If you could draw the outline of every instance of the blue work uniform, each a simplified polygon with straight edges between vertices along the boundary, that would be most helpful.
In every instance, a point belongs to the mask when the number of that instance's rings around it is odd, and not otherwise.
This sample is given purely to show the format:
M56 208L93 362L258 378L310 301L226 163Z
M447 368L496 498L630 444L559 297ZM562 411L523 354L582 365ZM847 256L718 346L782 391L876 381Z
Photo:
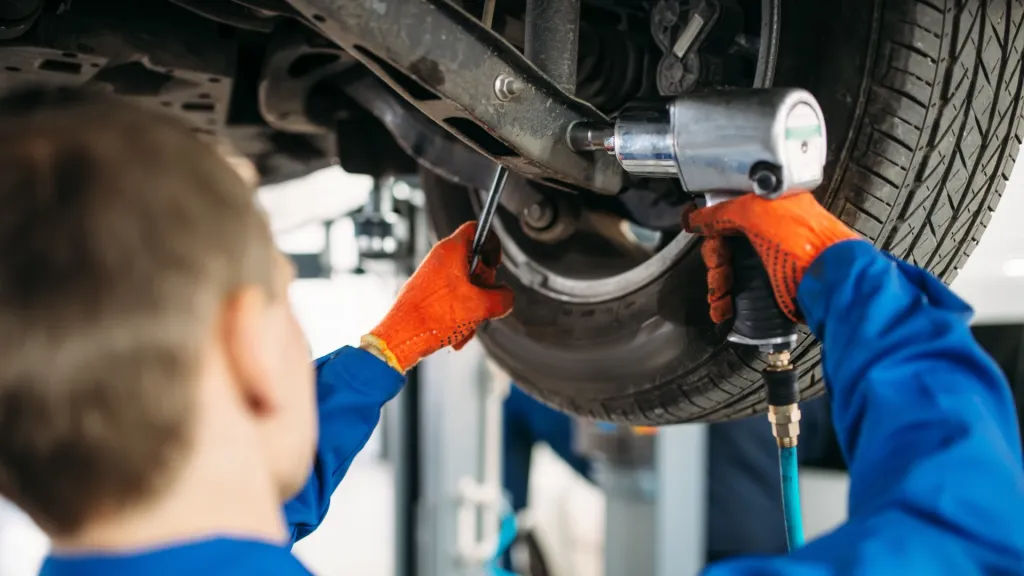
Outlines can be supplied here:
M313 531L326 515L332 494L348 470L355 456L364 446L379 421L381 407L398 393L405 377L371 354L361 349L345 347L315 361L319 425L319 437L313 472L301 492L285 505L284 513L290 532L291 541L285 544L224 537L199 540L131 554L107 554L64 556L51 556L44 564L40 576L125 576L146 575L173 576L214 574L218 576L305 575L310 574L290 552L290 545Z
M973 339L966 324L971 310L928 273L879 253L865 241L846 241L829 248L815 260L800 285L798 298L810 328L824 344L824 370L832 401L833 422L852 476L848 522L838 529L787 556L736 559L717 564L706 571L709 576L745 575L900 574L1024 574L1024 470L1013 402L1005 378ZM367 353L346 348L318 363L321 434L316 470L308 486L285 510L295 539L311 531L325 515L330 494L378 421L379 409L400 387L402 378ZM47 576L106 574L306 574L284 546L220 538L126 556L51 558L43 568Z
M833 424L850 472L849 518L841 527L786 556L744 558L717 563L706 571L706 576L771 575L918 575L1024 574L1024 469L1014 404L1007 381L968 331L971 309L930 274L882 254L866 242L853 240L831 246L811 264L798 289L798 300L808 325L823 344L823 368L832 403Z

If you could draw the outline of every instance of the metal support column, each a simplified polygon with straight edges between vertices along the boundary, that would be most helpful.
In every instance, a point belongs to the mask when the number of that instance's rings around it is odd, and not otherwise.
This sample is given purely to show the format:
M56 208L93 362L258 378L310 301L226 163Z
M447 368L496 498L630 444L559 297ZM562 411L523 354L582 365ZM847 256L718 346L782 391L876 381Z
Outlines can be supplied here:
M655 576L694 576L700 573L705 565L706 553L708 455L708 432L706 424L686 424L659 428L655 453L657 475L656 562Z
M394 466L395 511L394 516L394 576L417 576L416 545L417 506L420 498L420 381L418 368L414 368L408 372L406 385L396 398L385 406L382 421L384 428L385 453ZM414 182L408 182L408 196L395 207L408 223L407 238L409 244L401 249L402 257L396 260L397 271L404 279L411 275L430 247L427 218L423 205L422 193Z
M417 576L416 545L417 504L419 500L419 440L418 436L419 420L419 380L418 367L409 372L406 385L400 393L386 408L386 450L394 467L394 490L395 494L394 519L394 576Z
M655 519L657 515L656 486L657 477L654 469L650 467L640 468L606 463L596 468L596 477L606 496L606 511L604 576L654 575L658 542Z
M417 514L417 576L442 576L477 575L496 550L502 501L501 468L501 404L508 391L508 379L493 373L487 365L482 347L474 340L458 353L441 352L425 360L419 368L420 386L420 499Z
M695 576L703 569L706 555L707 475L707 426L699 423L658 428L653 436L650 431L608 424L581 421L577 423L577 449L595 462L595 479L606 495L604 576Z

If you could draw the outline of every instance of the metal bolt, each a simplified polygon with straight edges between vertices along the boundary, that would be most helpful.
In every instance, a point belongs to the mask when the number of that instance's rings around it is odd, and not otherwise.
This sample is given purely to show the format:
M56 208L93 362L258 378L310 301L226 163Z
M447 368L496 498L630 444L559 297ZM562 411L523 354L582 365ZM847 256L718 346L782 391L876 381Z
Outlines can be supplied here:
M770 192L775 190L778 185L778 179L772 172L766 171L758 173L755 177L755 183L759 189Z
M547 199L543 199L523 209L522 220L524 224L534 229L546 229L554 223L555 217L555 211L553 205Z
M757 194L762 195L772 195L779 191L781 184L781 179L776 167L767 163L758 163L751 169L750 176Z
M571 124L567 132L567 138L570 148L577 152L601 150L608 150L607 147L610 139L612 143L611 151L614 151L614 128L604 125L598 125L593 123L577 121Z
M518 95L522 90L522 84L518 79L506 74L500 74L495 78L494 85L494 92L499 101L505 102L509 101Z
M781 369L788 367L791 361L791 354L789 350L782 350L778 351L770 352L767 356L766 360L770 368Z

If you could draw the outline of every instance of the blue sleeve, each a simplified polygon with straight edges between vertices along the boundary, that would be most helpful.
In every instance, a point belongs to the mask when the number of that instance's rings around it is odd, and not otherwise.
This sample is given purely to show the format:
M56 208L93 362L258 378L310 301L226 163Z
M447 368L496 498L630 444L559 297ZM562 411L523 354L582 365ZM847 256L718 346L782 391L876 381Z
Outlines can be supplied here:
M930 274L878 252L865 241L846 241L829 248L816 259L800 284L798 301L810 327L822 342L825 379L831 396L834 425L850 470L849 520L840 528L785 557L741 559L712 567L707 574L872 574L1024 574L1024 476L1015 409L1008 384L996 366L974 340L967 325L971 309Z
M345 347L315 361L319 425L319 436L313 471L304 488L284 506L284 511L291 533L291 541L295 542L309 534L320 524L327 512L332 494L343 478L356 454L362 449L379 421L381 407L398 393L404 382L404 376L370 353L357 348Z

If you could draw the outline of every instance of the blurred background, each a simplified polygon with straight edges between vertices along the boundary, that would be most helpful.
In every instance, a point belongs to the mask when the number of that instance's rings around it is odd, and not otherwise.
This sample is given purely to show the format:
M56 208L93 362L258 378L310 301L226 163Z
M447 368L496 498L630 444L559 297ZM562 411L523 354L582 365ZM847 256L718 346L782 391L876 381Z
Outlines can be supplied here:
M667 553L684 554L679 574L695 572L707 560L738 553L772 551L761 535L776 529L771 523L750 527L760 505L729 495L750 493L733 470L734 487L724 486L714 478L732 464L715 462L715 455L736 449L735 427L729 424L632 430L574 422L567 417L544 413L541 427L516 428L536 415L529 399L510 389L508 379L492 366L480 377L481 349L470 345L463 353L442 352L436 369L415 376L418 401L401 400L388 408L380 426L335 495L323 527L294 547L297 554L315 574L375 576L452 573L445 565L480 573L488 568L476 546L493 547L497 516L485 508L471 509L470 529L464 526L463 482L468 478L494 489L498 448L505 468L501 489L507 504L519 509L516 546L503 554L524 573L587 576L656 573ZM430 240L421 212L423 197L415 181L352 176L333 166L292 182L261 188L259 198L267 212L279 246L295 260L301 274L289 293L316 357L355 342L385 313L396 291ZM1024 232L1013 217L1024 212L1024 179L1017 169L983 239L953 286L976 310L976 332L1016 385L1020 378L1024 304ZM810 537L833 528L845 517L847 478L824 422L815 466L802 471L803 508ZM35 575L49 546L45 537L14 505L0 501L0 576ZM461 449L445 439L453 431L430 423L432 395L457 394L467 370L483 383L479 416L464 433L479 440L468 463L459 461ZM675 457L676 485L667 491L665 469ZM505 422L494 423L495 401L504 401ZM768 439L767 424L756 418L757 434ZM666 541L676 541L678 552L657 548ZM466 478L442 473L463 466ZM769 489L761 498L770 505L775 496ZM723 507L723 497L736 503ZM469 529L468 542L459 531Z

